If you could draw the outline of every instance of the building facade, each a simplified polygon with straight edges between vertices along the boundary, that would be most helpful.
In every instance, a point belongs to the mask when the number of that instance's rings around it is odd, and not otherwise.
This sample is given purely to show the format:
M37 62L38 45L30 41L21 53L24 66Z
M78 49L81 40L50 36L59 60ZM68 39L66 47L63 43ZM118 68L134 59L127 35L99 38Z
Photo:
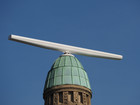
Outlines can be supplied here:
M44 105L91 105L91 100L92 94L90 86L88 77L86 72L81 64L77 58L70 54L65 54L61 56L60 56L54 63L51 68L51 69L48 73L47 78L45 83L43 97L45 102Z

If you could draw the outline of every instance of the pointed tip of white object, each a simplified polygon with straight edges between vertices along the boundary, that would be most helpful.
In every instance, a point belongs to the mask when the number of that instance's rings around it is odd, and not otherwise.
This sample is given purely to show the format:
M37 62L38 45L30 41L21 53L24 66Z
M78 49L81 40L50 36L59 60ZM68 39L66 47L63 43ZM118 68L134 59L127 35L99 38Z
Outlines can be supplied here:
M124 59L123 58L122 54L121 56L120 54L120 60Z
M76 54L81 55L92 57L104 58L109 59L120 60L124 57L121 55L119 55L105 52L94 50L83 48L73 46L62 44L52 42L40 40L26 37L15 35L11 34L9 37L9 40L11 40L27 44L39 47L48 49L55 50L63 52L68 52L72 54Z
M12 34L8 36L8 39L11 40Z
M9 35L8 39L10 40L14 40L17 35L10 34L12 35Z

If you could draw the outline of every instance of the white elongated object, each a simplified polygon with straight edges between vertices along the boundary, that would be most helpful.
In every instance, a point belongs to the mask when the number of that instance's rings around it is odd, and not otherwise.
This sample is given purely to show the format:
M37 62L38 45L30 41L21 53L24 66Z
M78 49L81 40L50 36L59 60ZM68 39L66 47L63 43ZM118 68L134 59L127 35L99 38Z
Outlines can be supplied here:
M121 60L123 58L122 55L120 55L109 53L104 52L100 51L94 50L83 48L73 46L61 44L47 41L40 40L36 39L30 38L25 37L16 35L10 35L9 38L9 40L13 40L19 42L20 42L31 45L43 48L54 50L60 51L65 53L66 52L73 54L84 55L84 56L95 57L104 58L117 60Z

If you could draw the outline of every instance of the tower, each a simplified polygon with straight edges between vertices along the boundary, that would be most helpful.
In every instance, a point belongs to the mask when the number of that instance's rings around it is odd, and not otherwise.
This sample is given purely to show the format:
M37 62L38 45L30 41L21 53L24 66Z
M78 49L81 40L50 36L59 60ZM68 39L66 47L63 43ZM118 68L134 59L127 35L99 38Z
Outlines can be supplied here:
M44 89L44 93L43 96L45 103L44 105L91 105L90 98L91 100L92 94L88 78L87 74L83 67L77 58L70 54L64 54L61 56L55 61L50 70L48 73Z
M9 38L9 40L13 40L19 42L35 46L48 49L60 51L64 53L64 54L57 59L52 66L52 67L48 73L47 78L45 83L43 96L45 103L44 105L91 105L90 100L92 96L92 94L88 78L87 74L80 62L79 62L77 58L76 58L71 54L85 55L83 56L95 57L111 59L117 60L121 60L123 57L123 56L115 54L108 53L94 50L88 49L72 46L56 43L30 38L14 35L10 35Z

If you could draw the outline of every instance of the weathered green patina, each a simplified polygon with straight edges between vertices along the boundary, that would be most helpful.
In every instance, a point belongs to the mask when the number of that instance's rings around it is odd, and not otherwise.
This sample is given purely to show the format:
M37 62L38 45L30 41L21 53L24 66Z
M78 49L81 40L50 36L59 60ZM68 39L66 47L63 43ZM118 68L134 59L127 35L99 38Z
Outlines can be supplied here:
M90 89L91 89L89 82L89 80L86 72L81 64L77 58L73 56L68 55L65 55L61 56L57 59L56 60L52 66L51 70L48 73L44 89L45 91L48 88L50 88L54 86L68 84L78 85L86 87Z

